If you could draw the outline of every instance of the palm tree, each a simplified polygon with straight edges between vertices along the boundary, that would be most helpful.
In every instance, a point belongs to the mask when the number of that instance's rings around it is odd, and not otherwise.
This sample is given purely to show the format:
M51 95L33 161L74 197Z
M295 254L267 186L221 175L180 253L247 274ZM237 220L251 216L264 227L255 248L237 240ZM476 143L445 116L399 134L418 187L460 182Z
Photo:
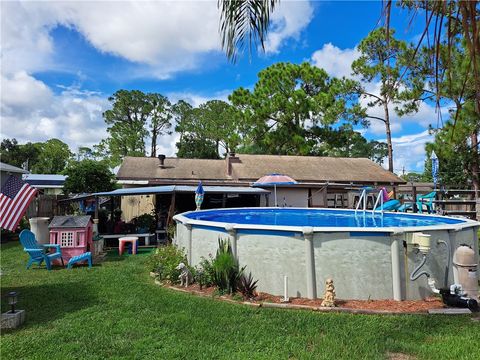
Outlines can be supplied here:
M270 20L270 16L279 0L218 0L218 6L221 12L220 25L220 30L222 46L228 57L231 61L236 61L238 53L243 50L247 42L250 53L253 45L261 45L263 50Z

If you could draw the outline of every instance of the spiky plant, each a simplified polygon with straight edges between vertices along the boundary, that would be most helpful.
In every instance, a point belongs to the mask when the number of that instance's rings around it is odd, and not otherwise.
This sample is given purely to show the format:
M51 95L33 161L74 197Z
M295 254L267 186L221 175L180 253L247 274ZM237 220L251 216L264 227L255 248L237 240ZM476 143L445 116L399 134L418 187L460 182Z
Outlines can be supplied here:
M249 300L255 297L256 293L257 284L258 280L254 280L254 279L251 273L247 274L249 275L243 274L241 275L237 286L238 291L241 293L244 299Z

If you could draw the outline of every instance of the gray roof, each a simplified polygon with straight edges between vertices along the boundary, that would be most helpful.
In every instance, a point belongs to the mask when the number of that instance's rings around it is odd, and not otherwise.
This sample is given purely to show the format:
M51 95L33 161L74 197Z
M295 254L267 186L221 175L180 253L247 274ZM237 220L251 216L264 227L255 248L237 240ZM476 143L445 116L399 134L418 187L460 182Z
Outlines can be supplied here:
M91 216L55 216L49 225L49 228L82 228L86 227L91 220Z
M27 174L29 173L28 171L21 168L17 167L1 162L0 163L0 170L3 171L13 173Z
M28 184L37 188L63 188L67 176L63 175L51 174L26 174L22 176L24 181L28 183Z
M121 180L147 180L152 184L188 184L201 180L209 184L218 183L222 185L247 185L265 175L272 173L280 173L290 176L300 183L317 183L321 182L342 183L359 183L398 184L405 183L405 181L367 158L351 158L329 157L237 154L238 159L231 163L232 170L231 175L227 175L227 161L223 159L198 159L166 158L163 167L159 167L159 159L150 157L125 157L123 162L117 174L117 178Z

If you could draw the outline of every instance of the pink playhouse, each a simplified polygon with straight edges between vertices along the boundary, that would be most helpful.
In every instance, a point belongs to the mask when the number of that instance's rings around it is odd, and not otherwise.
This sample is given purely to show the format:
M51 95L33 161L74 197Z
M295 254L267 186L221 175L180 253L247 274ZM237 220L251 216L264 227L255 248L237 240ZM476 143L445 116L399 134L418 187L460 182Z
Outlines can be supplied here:
M59 244L61 247L62 256L63 260L68 262L70 258L84 253L88 251L93 251L93 223L90 216L55 216L49 225L50 233L50 244Z

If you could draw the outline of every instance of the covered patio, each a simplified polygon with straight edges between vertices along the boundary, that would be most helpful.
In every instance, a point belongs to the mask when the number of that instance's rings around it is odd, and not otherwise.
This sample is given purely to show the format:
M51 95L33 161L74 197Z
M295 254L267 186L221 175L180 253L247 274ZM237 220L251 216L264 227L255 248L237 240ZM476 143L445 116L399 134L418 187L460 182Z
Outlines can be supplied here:
M118 247L118 238L126 236L135 236L139 238L141 246L151 246L166 242L168 227L172 223L172 218L175 214L195 209L195 194L196 186L182 185L170 185L166 186L135 187L119 189L108 192L101 192L88 195L89 198L95 197L95 204L101 204L100 198L109 198L110 201L105 202L107 209L96 205L94 217L98 232L105 240L107 246ZM255 207L260 206L261 202L268 204L270 191L259 188L231 186L203 186L205 193L202 209L233 207ZM120 209L124 211L138 205L131 205L129 201L124 201L127 197L131 199L136 197L147 199L151 209L150 214L154 219L154 224L148 228L140 229L133 220L143 214L139 214L132 219L128 219L131 223L124 221Z

